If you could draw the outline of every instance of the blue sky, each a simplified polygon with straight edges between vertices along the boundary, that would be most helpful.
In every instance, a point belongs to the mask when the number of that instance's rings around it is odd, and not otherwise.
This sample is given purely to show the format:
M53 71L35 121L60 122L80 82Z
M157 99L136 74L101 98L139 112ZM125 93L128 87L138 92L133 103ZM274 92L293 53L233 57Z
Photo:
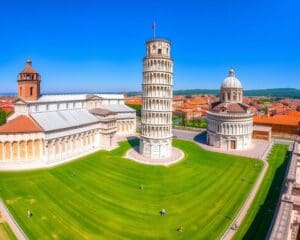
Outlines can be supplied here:
M245 89L281 87L291 87L300 88L300 0L280 1L276 0L246 1L231 0L181 1L112 1L73 1L69 0L35 1L31 0L21 1L12 0L1 3L0 12L0 92L16 92L16 76L23 68L28 57L33 61L33 65L42 76L42 92L53 92L95 91L99 92L140 90L142 78L142 59L145 54L145 41L153 36L151 26L153 20L157 21L157 35L172 40L172 55L175 61L174 74L174 89L204 88L217 89L227 74L228 69L232 64Z

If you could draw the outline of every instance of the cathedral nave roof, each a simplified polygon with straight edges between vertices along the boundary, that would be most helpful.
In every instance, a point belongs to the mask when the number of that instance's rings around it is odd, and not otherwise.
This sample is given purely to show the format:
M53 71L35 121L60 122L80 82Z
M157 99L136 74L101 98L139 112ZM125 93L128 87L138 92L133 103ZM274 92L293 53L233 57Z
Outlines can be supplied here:
M75 109L71 110L62 110L56 111L40 112L32 113L30 114L33 119L46 131L53 131L61 129L71 128L95 123L99 122L99 119L88 111L87 109Z

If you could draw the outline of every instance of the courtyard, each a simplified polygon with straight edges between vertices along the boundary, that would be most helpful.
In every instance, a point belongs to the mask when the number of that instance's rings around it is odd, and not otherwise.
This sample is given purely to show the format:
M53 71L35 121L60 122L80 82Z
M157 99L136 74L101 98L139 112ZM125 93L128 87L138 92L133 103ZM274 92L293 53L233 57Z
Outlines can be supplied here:
M196 143L175 139L173 145L183 151L185 155L184 159L178 163L168 167L139 164L123 158L128 149L137 145L138 141L134 140L122 142L118 148L110 152L102 151L92 154L70 163L50 169L18 172L0 172L0 186L1 196L14 217L29 239L171 239L218 239L230 225L236 214L243 204L255 182L262 168L262 161L242 157L210 152L200 148ZM32 211L32 217L27 216L27 210ZM165 209L165 216L160 215L161 209ZM177 231L180 226L182 231Z

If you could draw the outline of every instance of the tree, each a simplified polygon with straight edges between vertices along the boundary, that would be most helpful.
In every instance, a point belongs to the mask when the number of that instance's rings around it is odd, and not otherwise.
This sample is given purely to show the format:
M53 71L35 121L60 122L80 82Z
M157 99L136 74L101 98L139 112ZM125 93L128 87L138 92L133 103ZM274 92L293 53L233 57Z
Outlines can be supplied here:
M4 113L4 111L0 109L0 126L6 123L6 117L7 115L5 111Z

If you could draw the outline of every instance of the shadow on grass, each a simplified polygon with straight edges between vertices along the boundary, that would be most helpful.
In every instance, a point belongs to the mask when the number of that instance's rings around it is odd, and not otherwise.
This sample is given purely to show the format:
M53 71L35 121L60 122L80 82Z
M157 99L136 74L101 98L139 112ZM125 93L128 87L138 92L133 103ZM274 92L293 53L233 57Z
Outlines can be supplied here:
M207 132L205 131L203 132L202 132L199 134L195 136L193 140L199 143L206 144L206 142Z
M284 179L290 156L291 152L287 151L284 162L277 168L272 180L271 179L272 183L270 187L264 202L260 207L255 217L248 230L242 239L248 240L252 239L251 240L255 239L256 240L265 239L267 235L269 229L276 210L277 203L279 199L282 187L284 183Z
M129 144L130 144L132 148L134 148L138 146L140 141L139 138L135 137L127 137L127 140Z

